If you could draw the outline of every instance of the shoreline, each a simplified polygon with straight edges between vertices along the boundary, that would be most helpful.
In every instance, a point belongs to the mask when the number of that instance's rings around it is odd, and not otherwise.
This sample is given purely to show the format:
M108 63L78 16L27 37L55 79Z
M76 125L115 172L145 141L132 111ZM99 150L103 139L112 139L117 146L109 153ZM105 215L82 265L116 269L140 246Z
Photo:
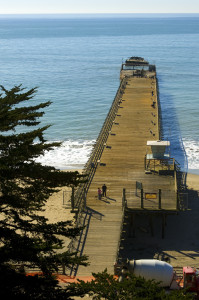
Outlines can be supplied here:
M188 174L190 174L199 175L199 169L189 169L187 173Z

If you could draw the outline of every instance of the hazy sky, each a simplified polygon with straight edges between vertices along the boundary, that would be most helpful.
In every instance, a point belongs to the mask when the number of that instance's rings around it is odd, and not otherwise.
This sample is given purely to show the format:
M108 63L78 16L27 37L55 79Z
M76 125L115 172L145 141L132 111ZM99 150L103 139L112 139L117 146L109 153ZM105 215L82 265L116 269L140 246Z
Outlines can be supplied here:
M0 0L0 14L21 14L26 13L30 14L39 13L106 13L199 13L199 0Z

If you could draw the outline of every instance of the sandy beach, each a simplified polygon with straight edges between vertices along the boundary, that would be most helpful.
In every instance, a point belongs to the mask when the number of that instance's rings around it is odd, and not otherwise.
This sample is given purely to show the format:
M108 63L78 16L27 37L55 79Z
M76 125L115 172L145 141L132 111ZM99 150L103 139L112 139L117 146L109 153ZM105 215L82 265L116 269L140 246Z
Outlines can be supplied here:
M74 216L70 213L71 207L70 199L72 190L72 188L67 186L64 186L60 188L59 192L54 193L51 195L46 203L45 207L44 216L49 219L49 222L53 223L61 221L71 220ZM82 173L82 169L77 169L79 170L63 170L66 171L73 172L77 171L81 174Z
M195 174L188 173L187 178L187 184L189 189L198 190L199 192L199 175L195 175Z
M42 216L43 215L47 218L49 223L54 223L63 221L72 220L75 222L75 216L71 211L71 201L70 203L72 189L71 187L63 186L64 187L60 188L59 192L53 193L49 198L44 208L44 212L42 212ZM70 240L65 238L64 241L64 248L61 252L66 250L67 247L70 241ZM78 171L80 174L83 170L79 169L77 170L64 170L66 171L70 171L70 172L74 171Z

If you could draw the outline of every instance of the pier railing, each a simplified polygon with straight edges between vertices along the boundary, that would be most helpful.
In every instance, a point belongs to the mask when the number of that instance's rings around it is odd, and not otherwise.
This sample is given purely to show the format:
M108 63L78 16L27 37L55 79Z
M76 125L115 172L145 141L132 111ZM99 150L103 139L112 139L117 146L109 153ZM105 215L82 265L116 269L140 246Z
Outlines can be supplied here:
M126 227L125 219L127 218L126 214L127 202L126 195L126 191L127 190L123 189L122 198L122 219L120 227L120 234L116 251L116 258L114 268L114 274L117 275L118 275L118 271L120 270L120 266L122 265L123 259L121 256L121 251L123 248L122 244L124 239L124 236L126 233L125 225Z
M83 227L82 231L78 237L72 239L67 250L72 253L76 253L77 256L81 256L83 252L84 241L83 240L86 235L87 229L89 225L90 219L90 213L88 213L88 209L86 206L86 195L98 165L100 164L100 159L104 149L106 146L106 142L109 135L119 107L120 105L123 92L126 86L126 82L125 77L121 82L108 114L104 122L101 130L92 151L90 157L83 170L83 174L87 174L87 182L80 184L74 195L74 207L76 210L76 227ZM78 266L72 265L70 271L70 275L76 275L77 270ZM89 220L86 219L89 215Z
M175 170L176 184L177 204L177 209L180 210L184 210L188 209L188 194L187 190L186 181L187 172L185 171L181 171L180 165L176 160L175 162Z
M83 172L85 174L87 174L87 181L83 184L80 185L75 194L75 207L79 208L84 197L88 190L97 167L100 163L100 159L104 149L106 146L106 142L109 135L119 107L121 102L122 95L126 85L126 81L124 78L121 82L108 114L104 122L91 154L89 159L84 167Z
M161 106L159 94L159 86L158 79L156 76L156 89L157 97L158 109L157 114L158 112L158 132L159 136L158 139L161 140L162 140L163 135L162 124L162 115Z

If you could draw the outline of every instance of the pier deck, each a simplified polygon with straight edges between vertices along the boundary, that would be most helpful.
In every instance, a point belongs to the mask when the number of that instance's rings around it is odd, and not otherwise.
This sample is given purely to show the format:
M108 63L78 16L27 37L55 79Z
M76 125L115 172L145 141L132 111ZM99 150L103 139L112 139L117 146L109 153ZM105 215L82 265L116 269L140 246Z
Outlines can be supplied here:
M93 272L103 271L106 267L109 273L113 273L113 266L116 259L118 243L120 238L120 231L122 219L122 197L124 188L127 205L129 211L151 211L155 212L166 211L176 211L176 193L175 180L174 176L167 176L155 174L145 174L145 168L144 161L146 153L146 145L148 140L159 140L159 129L156 78L148 78L126 77L127 82L118 111L110 132L100 160L87 194L87 207L93 212L90 221L85 241L83 254L89 256L90 267L79 267L78 271L78 275L89 275ZM97 192L98 186L100 189L105 182L107 189L107 198L98 199ZM136 181L141 182L143 187L144 193L143 207L141 209L141 200L140 191L136 194ZM152 193L157 194L157 199L145 199L145 193ZM161 188L161 210L159 204L158 192ZM154 99L156 103L152 106Z

